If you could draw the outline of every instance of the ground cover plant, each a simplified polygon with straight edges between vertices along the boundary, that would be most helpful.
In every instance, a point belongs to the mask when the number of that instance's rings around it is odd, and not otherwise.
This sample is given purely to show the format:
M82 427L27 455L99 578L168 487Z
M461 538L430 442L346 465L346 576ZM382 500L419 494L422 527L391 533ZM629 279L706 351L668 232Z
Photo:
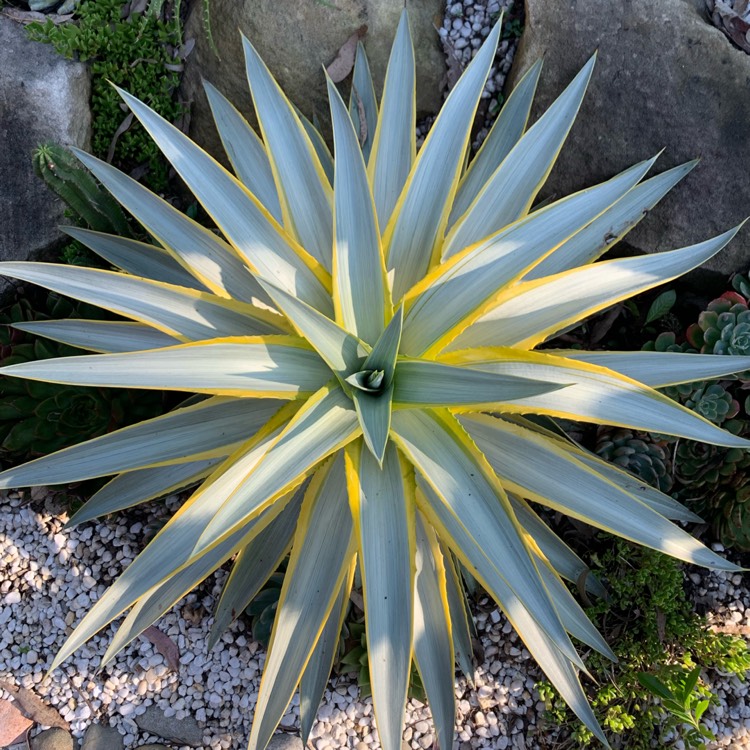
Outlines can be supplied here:
M69 320L30 322L25 330L97 353L3 367L3 375L84 386L168 389L193 394L179 409L1 473L2 487L63 483L116 474L70 521L76 524L197 483L199 487L81 622L56 658L53 668L126 610L105 662L227 559L236 557L215 617L213 640L244 609L289 552L249 745L264 748L299 685L302 728L306 740L331 667L356 566L363 584L369 673L381 746L399 749L412 660L416 665L433 713L440 747L452 747L454 720L454 658L465 672L472 670L469 622L458 562L495 598L557 690L595 736L606 741L577 676L585 667L570 637L609 657L613 654L562 581L580 581L592 595L603 591L582 560L548 528L531 501L691 563L736 570L672 522L697 518L679 503L561 436L553 420L567 418L743 448L750 444L658 392L656 388L750 369L750 359L670 352L533 351L547 338L611 304L675 278L716 254L738 230L672 252L593 263L694 166L690 163L644 180L655 159L649 159L596 186L532 211L534 201L570 128L595 65L592 57L548 111L527 130L527 121L541 64L533 65L514 91L479 153L467 167L465 157L475 110L499 40L498 23L449 96L418 155L415 148L414 54L405 13L396 34L381 101L377 103L362 47L358 54L349 106L329 81L335 152L288 102L248 40L244 44L248 76L262 140L211 84L206 89L235 177L145 104L123 90L119 92L222 233L204 228L106 162L78 151L78 157L162 246L78 228L76 238L110 261L117 250L120 272L50 264L2 262L0 272L110 310L128 321Z

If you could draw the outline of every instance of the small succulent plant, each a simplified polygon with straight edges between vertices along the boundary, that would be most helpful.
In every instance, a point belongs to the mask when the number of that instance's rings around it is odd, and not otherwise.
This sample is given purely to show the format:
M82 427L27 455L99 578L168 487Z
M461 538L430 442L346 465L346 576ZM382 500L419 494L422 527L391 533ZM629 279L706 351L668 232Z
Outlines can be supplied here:
M703 353L724 354L743 356L750 354L750 310L744 297L737 292L727 292L707 305L707 309L700 314L698 321L687 329L687 339L694 348Z
M666 442L648 433L638 433L630 430L604 427L599 430L595 452L606 460L629 471L652 486L666 493L670 493L673 483L671 460Z

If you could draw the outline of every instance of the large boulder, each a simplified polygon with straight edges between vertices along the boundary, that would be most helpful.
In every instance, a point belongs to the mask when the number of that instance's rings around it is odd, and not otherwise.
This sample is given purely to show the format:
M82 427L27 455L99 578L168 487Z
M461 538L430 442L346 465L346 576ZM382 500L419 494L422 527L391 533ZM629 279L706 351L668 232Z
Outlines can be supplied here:
M0 14L0 143L0 173L3 177L0 187L0 260L27 259L41 253L60 241L61 235L57 227L63 220L63 204L32 171L32 152L41 142L52 141L68 146L88 147L90 141L91 119L89 107L90 79L86 65L61 58L50 45L29 41L23 26ZM0 291L6 288L7 282L0 282Z
M627 242L639 251L660 251L698 242L735 226L750 214L750 55L733 47L726 37L705 19L702 0L599 0L590 3L573 0L526 0L526 29L514 63L513 82L540 56L546 58L532 120L548 107L592 53L598 49L598 59L584 103L542 195L561 196L610 177L626 167L666 149L657 164L657 172L700 156L702 162L627 236ZM707 271L727 275L750 266L750 230L744 228L728 247L706 265Z
M292 101L310 118L315 112L327 132L329 116L325 81L322 68L331 63L346 40L362 26L366 25L365 45L378 96L381 91L389 54L403 4L392 0L338 0L334 3L321 0L297 0L291 3L272 0L211 0L209 13L212 36L220 58L212 48L204 28L201 2L194 0L187 22L185 36L195 38L196 43L186 62L182 86L183 99L192 102L190 134L214 156L223 154L202 86L201 77L211 82L241 110L255 127L241 44L240 30L248 37ZM419 113L435 113L440 105L445 66L436 29L441 23L445 0L409 0L408 7L417 65L417 108Z

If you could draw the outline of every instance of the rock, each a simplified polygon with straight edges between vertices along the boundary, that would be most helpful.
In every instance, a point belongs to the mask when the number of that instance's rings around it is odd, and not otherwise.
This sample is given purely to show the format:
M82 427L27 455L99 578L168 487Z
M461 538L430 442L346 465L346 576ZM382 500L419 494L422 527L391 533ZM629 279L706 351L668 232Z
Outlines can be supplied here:
M191 716L179 720L175 716L167 717L161 709L153 705L148 707L145 713L135 717L135 722L142 730L182 745L187 745L191 747L198 747L202 745L203 733L196 720Z
M604 0L590 4L571 0L526 0L527 22L512 74L513 83L539 56L546 58L531 121L552 102L596 49L599 57L582 108L541 197L564 195L606 179L625 168L666 149L657 164L657 172L700 156L702 162L627 237L627 242L640 251L662 251L702 241L735 226L750 213L750 129L746 126L750 120L750 56L732 46L724 35L702 16L703 0L630 0ZM707 263L705 269L723 274L747 270L750 260L750 232L746 227L719 255Z
M203 90L201 77L213 83L256 125L252 111L239 30L243 32L254 45L290 99L309 117L316 113L327 131L329 109L322 66L330 64L345 41L364 24L369 28L363 40L379 97L391 46L404 3L387 0L338 0L334 3L312 0L296 3L280 3L275 0L211 0L210 13L212 35L221 58L212 49L203 26L202 3L192 3L185 33L186 38L195 37L196 44L186 61L182 87L182 97L192 102L190 134L214 156L223 159L223 152ZM440 26L444 5L443 0L410 0L408 7L417 67L417 108L420 113L434 113L440 106L445 65L436 28Z
M267 750L305 750L301 739L296 735L280 733L273 736L267 747Z
M123 750L124 746L124 740L122 735L113 727L94 723L89 725L84 734L82 742L81 750Z
M0 155L0 174L4 175L0 188L0 260L25 260L44 251L59 241L62 236L57 228L63 219L63 204L32 171L32 152L40 142L49 141L85 148L89 145L91 124L89 108L90 88L89 74L85 64L69 61L58 55L50 45L29 41L23 27L4 16L0 16L0 139L3 145ZM8 281L1 281L0 290L8 288Z
M0 700L0 747L11 745L18 741L24 740L27 731L34 723L21 713L14 701L8 700Z
M30 750L74 750L74 741L72 736L68 731L58 728L51 728L40 733L30 740Z

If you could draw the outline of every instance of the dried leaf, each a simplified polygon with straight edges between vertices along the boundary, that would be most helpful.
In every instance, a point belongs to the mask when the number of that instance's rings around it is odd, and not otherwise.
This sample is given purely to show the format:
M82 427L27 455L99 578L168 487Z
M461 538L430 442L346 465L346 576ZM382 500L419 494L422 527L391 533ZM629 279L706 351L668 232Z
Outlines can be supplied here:
M127 131L133 122L134 116L131 111L123 120L115 132L109 147L106 162L111 163L113 159L117 142L120 136Z
M356 102L359 125L359 130L358 137L360 146L364 146L368 135L368 130L366 118L366 114L363 102L355 86L352 86L352 93Z
M12 702L7 700L0 700L0 747L5 747L21 741L26 732L33 724L31 720L24 716Z
M446 57L446 79L445 84L448 90L452 90L454 86L463 73L464 65L461 57L455 49L454 45L451 39L447 37L441 37L443 50Z
M17 707L24 716L36 723L51 727L57 727L68 730L69 726L55 709L49 706L33 692L24 688L16 686L4 680L0 680L0 688L11 694Z
M168 666L175 672L179 672L179 661L180 655L178 647L171 638L161 631L156 627L152 625L145 630L140 634L153 644L158 652L163 655Z
M328 74L334 83L338 83L344 80L353 70L358 42L367 32L367 26L363 24L355 33L351 35L339 50L336 57L333 61L326 69Z
M73 18L73 14L60 15L56 14L49 14L33 11L24 11L11 7L5 7L0 10L0 14L4 15L19 23L26 25L32 23L39 22L43 23L48 20L57 25L70 21Z

